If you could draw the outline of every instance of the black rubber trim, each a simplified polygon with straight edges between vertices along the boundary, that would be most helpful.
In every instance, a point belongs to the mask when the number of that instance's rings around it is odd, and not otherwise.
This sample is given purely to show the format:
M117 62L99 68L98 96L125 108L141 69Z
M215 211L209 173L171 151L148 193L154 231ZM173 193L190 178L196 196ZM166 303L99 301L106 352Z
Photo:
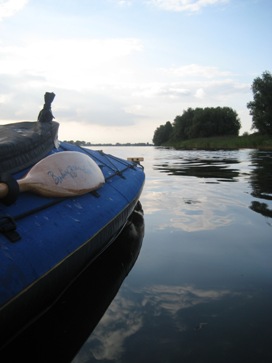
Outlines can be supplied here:
M0 199L1 203L2 203L8 206L9 205L13 204L16 201L19 194L19 186L16 180L13 178L8 174L1 174L0 177L0 183L5 183L8 187L8 193L5 197Z

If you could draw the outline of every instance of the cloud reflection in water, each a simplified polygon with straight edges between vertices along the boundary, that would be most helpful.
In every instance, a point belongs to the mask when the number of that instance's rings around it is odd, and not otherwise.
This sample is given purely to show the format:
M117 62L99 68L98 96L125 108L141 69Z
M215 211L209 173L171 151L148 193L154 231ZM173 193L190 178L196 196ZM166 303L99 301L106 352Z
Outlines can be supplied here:
M271 310L271 206L271 154L245 150L224 152L182 151L150 148L145 156L146 183L141 199L145 214L146 230L144 246L134 272L124 285L99 325L90 338L86 347L82 353L80 363L103 361L136 363L141 362L244 362L271 361L271 346L270 342Z
M229 194L229 190L221 185L221 188L212 187L208 184L204 184L199 187L195 184L189 182L185 180L183 185L176 189L160 190L156 190L156 186L150 180L147 184L145 192L141 200L144 206L145 215L151 215L156 221L156 229L163 229L168 228L179 229L188 232L193 232L203 230L211 230L231 224L237 218L233 214L232 207L238 208L243 206L242 202L234 199L230 199ZM170 180L168 186L172 185Z
M200 151L178 151L164 150L159 154L161 158L155 159L150 167L153 171L148 173L144 191L141 199L146 215L150 215L154 223L154 228L161 230L167 228L178 229L187 232L205 231L212 230L231 225L237 221L248 206L247 198L241 198L247 189L250 194L250 188L248 181L250 170L246 156L243 152L231 151L210 152Z
M190 327L180 319L179 314L183 309L191 308L198 305L220 300L227 296L235 294L227 290L207 290L201 289L188 285L182 286L155 285L133 290L123 289L123 294L119 293L111 305L98 326L86 343L86 349L81 353L80 362L88 362L88 357L93 356L96 361L104 360L118 361L126 350L125 346L127 339L136 335L147 329L151 322L161 318L166 319L181 333L187 330L196 330L200 329L207 323L203 321L196 321ZM76 358L72 363L77 363Z

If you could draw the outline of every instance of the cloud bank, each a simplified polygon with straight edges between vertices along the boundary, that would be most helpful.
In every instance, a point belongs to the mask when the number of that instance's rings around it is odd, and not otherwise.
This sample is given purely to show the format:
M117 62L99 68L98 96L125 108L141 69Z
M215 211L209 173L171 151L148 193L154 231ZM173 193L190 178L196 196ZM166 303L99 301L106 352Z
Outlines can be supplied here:
M0 3L0 21L5 18L7 17L11 17L12 16L24 8L27 4L29 0L1 0Z
M43 96L46 91L57 93L52 106L56 119L61 122L60 136L63 140L75 138L93 142L151 142L155 129L167 121L172 121L187 108L227 106L234 108L240 117L245 131L250 131L251 120L245 105L252 99L251 84L257 73L238 55L233 57L228 50L233 50L235 38L231 38L230 48L223 49L229 45L226 40L231 29L227 28L227 33L215 32L213 22L220 22L208 13L212 7L231 6L231 2L220 0L147 0L138 1L96 0L84 3L86 7L83 12L80 6L70 10L71 3L61 0L58 7L50 0L44 3L22 0L0 0L1 27L0 54L0 92L0 124L24 120L35 120L43 102ZM194 13L191 17L183 16L184 12ZM240 62L243 67L236 66L234 62ZM44 21L50 18L50 26ZM195 14L205 7L205 11ZM255 51L256 55L264 53ZM179 12L173 16L172 12Z

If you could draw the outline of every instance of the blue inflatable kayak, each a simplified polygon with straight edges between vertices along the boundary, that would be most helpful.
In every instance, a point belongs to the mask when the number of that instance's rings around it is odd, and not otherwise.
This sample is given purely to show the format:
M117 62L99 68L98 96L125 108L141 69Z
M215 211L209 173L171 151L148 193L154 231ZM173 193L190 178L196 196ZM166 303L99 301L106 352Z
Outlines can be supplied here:
M6 190L0 200L0 347L4 345L39 315L49 308L86 267L114 241L125 225L140 198L145 178L143 167L137 162L124 160L117 157L64 142L57 143L58 124L52 120L45 122L39 120L35 122L24 122L0 127L0 185ZM66 165L67 161L61 162L64 155L78 155L80 160L90 158L90 163L95 164L96 172L78 164ZM64 193L58 193L46 178L50 175L55 184L60 184L65 180L70 178L73 184L70 195L70 184L64 186ZM96 186L86 186L91 178L99 178ZM57 172L50 169L52 160L57 160ZM39 164L46 177L36 171ZM84 188L80 187L84 178ZM27 180L25 188L23 180ZM64 194L69 190L68 195Z

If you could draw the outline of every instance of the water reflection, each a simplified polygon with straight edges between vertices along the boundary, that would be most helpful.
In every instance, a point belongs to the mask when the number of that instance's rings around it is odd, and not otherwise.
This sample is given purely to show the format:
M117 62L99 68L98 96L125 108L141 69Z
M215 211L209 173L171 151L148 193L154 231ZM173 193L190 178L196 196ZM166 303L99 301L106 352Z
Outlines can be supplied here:
M247 202L250 209L266 217L272 217L272 210L268 203L264 203L264 199L268 201L272 200L272 152L242 150L240 151L216 151L212 152L200 151L183 151L169 152L154 160L153 169L157 172L167 174L170 178L164 180L156 179L151 180L151 189L146 208L146 213L157 214L163 214L163 210L172 215L171 220L165 217L159 228L163 229L170 225L174 228L182 229L189 232L201 230L208 230L236 223L233 213L234 208L244 208L245 201L240 197L248 191L256 200ZM229 187L224 182L238 182L234 189Z
M239 206L242 202L231 200L228 196L228 191L223 189L221 193L217 190L213 188L204 187L200 188L192 188L191 184L184 182L180 190L170 190L167 192L160 190L156 191L155 189L151 192L146 191L146 197L148 198L145 202L145 206L146 214L152 215L155 224L154 228L161 230L171 227L173 230L177 229L189 232L212 230L221 227L229 225L235 221L235 217L230 210L234 205ZM171 189L173 184L170 180L167 186Z
M98 327L86 343L84 349L72 363L101 362L141 362L145 363L156 362L231 362L241 362L239 355L246 357L245 344L252 344L258 340L253 331L261 327L262 322L254 320L260 304L261 296L255 297L248 292L238 292L227 290L206 290L189 285L182 286L154 285L143 288L133 289L125 288L122 295L118 295L101 321ZM268 345L259 355L263 357L269 357ZM241 332L247 332L246 339L240 336ZM270 340L265 337L262 342L266 344ZM235 321L234 316L239 317L240 318ZM235 345L232 340L237 341ZM254 362L249 359L244 360Z
M263 216L272 218L272 211L268 206L266 203L261 203L257 201L252 201L250 208L251 209L256 212L262 214Z
M243 161L244 156L236 151L223 151L217 152L195 151L183 151L163 150L154 158L152 168L157 173L157 177L151 178L144 192L148 194L145 203L145 213L156 216L157 224L159 220L158 228L163 229L170 226L174 229L178 229L190 232L205 230L211 230L232 224L235 220L230 210L233 206L241 203L238 198L234 200L229 198L230 191L228 182L237 182L240 177L240 166ZM167 174L166 177L159 178L158 173Z
M256 198L261 199L261 201L252 201L250 208L254 211L263 215L264 216L272 218L272 209L269 205L262 200L272 201L272 153L263 151L253 151L251 157L253 168L250 178L250 182L252 187L252 191L251 195Z
M168 174L169 175L192 176L200 178L210 179L214 179L218 181L237 181L236 179L239 175L239 169L234 167L235 164L239 164L239 160L237 159L236 155L224 155L216 153L215 154L209 153L209 157L205 157L205 151L202 156L199 152L191 152L191 156L186 155L177 159L171 159L162 163L157 163L154 165L154 169ZM208 179L206 182L210 182Z
M260 175L262 167L261 154L249 150L213 152L197 151L181 151L147 148L133 153L145 158L146 183L141 199L145 212L145 242L136 265L102 319L73 363L113 362L117 363L187 363L206 362L213 363L272 362L271 339L272 264L271 228L267 224L266 210L271 208L271 201L263 196L272 192ZM256 203L268 205L259 213L253 212L250 206L257 208ZM271 166L267 165L263 176L271 179Z
M119 361L125 350L125 346L130 337L145 334L147 326L157 321L168 320L174 325L179 332L183 332L187 330L197 331L203 328L205 324L208 324L208 317L204 321L196 319L189 327L179 316L182 309L188 309L195 306L216 301L230 295L234 295L230 291L224 290L219 291L198 289L193 286L181 286L155 285L142 289L126 290L127 296L118 295L110 307L101 321L98 327L88 340L82 353L74 361L74 363L92 361L91 357L96 361ZM153 332L158 336L165 335ZM158 340L157 344L161 343Z
M126 340L133 336L141 329L143 322L141 311L136 305L135 301L124 298L123 299L119 294L108 310L95 331L85 344L84 348L74 360L73 363L82 362L87 362L92 360L92 358L96 361L103 361L108 360L117 362L124 351L124 347Z

